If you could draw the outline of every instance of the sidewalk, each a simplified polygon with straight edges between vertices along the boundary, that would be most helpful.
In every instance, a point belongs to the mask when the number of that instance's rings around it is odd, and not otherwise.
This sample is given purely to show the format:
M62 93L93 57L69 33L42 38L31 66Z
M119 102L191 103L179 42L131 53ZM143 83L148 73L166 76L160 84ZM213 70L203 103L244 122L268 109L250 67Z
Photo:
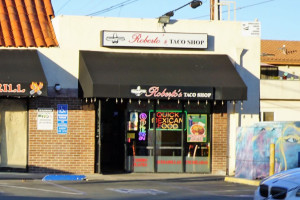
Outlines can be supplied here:
M184 179L189 180L187 179L192 179L196 181L224 181L229 182L249 185L258 186L261 180L250 180L241 178L237 178L229 176L214 175L208 174L203 174L175 173L125 173L121 174L85 174L85 181L119 181L142 180L165 180ZM42 180L46 176L50 174L32 173L27 173L5 172L0 172L0 180ZM64 174L52 174L55 175L60 175L64 176Z
M174 173L124 173L120 174L85 174L86 177L85 180L90 181L94 181L99 180L103 181L107 181L124 180L122 181L131 180L154 180L181 179L196 179L199 181L224 181L225 176L214 175L206 174L190 174L184 173L180 174ZM45 176L50 175L55 175L59 176L60 175L65 176L65 174L49 174L31 173L27 173L5 172L0 172L0 180L42 180Z
M129 173L125 174L111 174L107 175L99 174L94 174L86 175L88 181L89 180L105 180L109 181L116 180L157 180L186 179L196 179L200 181L223 181L225 177L225 176L212 175L208 174L190 174L184 173L180 174L174 173Z

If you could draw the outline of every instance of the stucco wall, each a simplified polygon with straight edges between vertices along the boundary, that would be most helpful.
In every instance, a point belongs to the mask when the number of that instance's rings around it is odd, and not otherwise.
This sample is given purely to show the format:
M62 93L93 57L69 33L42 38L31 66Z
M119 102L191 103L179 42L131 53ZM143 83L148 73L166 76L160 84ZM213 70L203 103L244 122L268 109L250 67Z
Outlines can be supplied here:
M299 101L279 100L262 100L261 103L261 114L263 114L263 112L274 112L274 121L300 121L300 103Z

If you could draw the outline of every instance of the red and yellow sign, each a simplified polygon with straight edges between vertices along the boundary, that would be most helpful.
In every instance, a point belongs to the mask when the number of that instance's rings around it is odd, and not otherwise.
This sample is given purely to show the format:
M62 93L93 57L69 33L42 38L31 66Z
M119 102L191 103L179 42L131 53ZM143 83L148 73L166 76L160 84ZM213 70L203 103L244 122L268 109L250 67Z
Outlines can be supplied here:
M26 91L24 88L23 90L21 84L16 84L14 87L13 84L3 83L2 85L0 82L0 93L25 93Z
M31 88L30 95L36 94L41 95L42 93L41 89L43 88L43 84L42 82L36 83L38 82L32 82L30 85L30 90Z
M157 111L155 114L155 119L156 129L159 130L182 130L183 126L183 113L180 111ZM152 118L150 124L150 129L153 129L154 125L154 118L153 113L152 115L150 110L150 116L152 116Z

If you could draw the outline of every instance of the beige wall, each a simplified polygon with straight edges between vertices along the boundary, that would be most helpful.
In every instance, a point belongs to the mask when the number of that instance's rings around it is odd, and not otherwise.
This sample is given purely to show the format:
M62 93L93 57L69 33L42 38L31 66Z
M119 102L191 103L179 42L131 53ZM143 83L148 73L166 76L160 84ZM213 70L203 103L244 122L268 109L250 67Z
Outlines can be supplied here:
M1 148L0 155L1 159L0 163L0 167L21 168L26 168L27 162L27 107L26 100L0 99L0 142Z
M298 80L261 80L260 83L260 99L265 100L299 100L300 98L300 81Z
M263 121L263 112L274 112L274 121L300 121L300 101L282 100L261 100L261 118Z

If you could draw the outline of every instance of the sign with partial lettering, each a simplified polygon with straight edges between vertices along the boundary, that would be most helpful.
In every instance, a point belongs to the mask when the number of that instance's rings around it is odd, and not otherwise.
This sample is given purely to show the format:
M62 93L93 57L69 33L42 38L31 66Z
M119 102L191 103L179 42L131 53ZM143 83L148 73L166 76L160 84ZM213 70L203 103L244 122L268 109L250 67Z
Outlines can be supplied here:
M242 32L243 36L256 36L260 37L261 33L261 29L260 22L245 22L243 23L242 24Z

